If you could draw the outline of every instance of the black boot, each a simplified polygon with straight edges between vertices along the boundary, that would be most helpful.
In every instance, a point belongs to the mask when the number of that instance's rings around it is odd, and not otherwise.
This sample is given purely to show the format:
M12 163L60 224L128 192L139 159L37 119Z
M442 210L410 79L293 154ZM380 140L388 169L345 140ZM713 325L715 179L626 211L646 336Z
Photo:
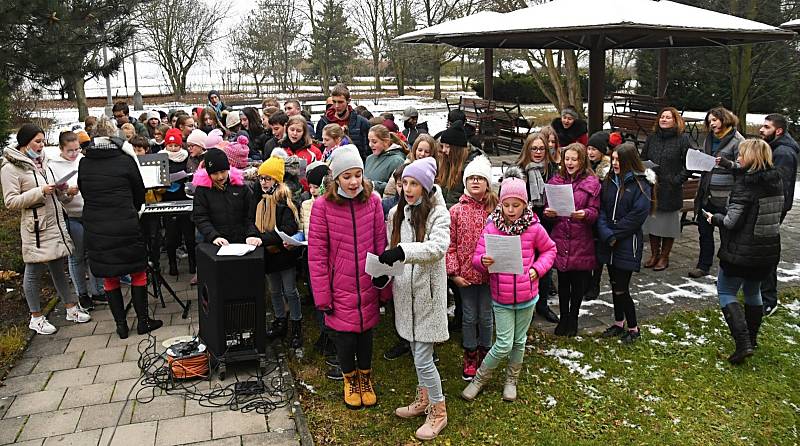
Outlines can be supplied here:
M749 335L751 346L755 349L757 346L757 336L762 322L763 314L763 305L754 306L750 305L745 305L744 309L745 311L745 317Z
M83 294L78 296L79 303L81 307L87 311L93 311L95 308L93 300L89 296L88 294Z
M151 319L148 312L148 298L146 286L132 286L131 290L133 307L137 315L137 332L139 335L148 333L159 328L163 325L163 322L159 320Z
M172 276L178 276L177 258L177 254L175 249L167 248L168 264L168 274Z
M291 343L290 345L292 349L297 349L302 348L303 343L302 336L302 323L301 319L296 321L290 321L292 337L291 338Z
M279 318L276 317L273 321L270 328L268 329L266 334L268 338L272 339L279 338L285 338L287 331L287 317Z
M582 301L583 296L573 296L570 300L570 329L566 335L572 337L577 336L578 332L578 328L579 312Z
M106 291L107 301L111 312L114 318L117 327L116 331L120 339L127 339L129 332L126 317L125 306L121 291L119 288L112 291Z
M188 257L188 263L189 273L192 274L196 274L196 258L195 247L193 247L189 248L187 245Z
M722 308L723 314L728 325L732 336L735 342L735 352L728 357L728 361L732 364L741 364L745 359L753 354L753 350L750 339L744 313L741 306L737 301Z
M589 286L585 295L585 300L596 300L599 296L601 283L602 271L602 267L593 271Z
M535 312L540 316L544 317L544 319L551 323L559 324L559 317L548 307L546 299L540 298L538 302L537 301Z

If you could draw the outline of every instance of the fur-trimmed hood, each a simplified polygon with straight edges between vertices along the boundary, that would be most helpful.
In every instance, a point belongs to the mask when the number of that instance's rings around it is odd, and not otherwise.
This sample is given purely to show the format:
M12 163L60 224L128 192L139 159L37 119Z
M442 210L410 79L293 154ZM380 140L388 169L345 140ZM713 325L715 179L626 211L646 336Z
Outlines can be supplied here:
M515 165L513 166L508 166L503 173L503 177L500 182L501 184L503 179L504 180L508 178L516 178L521 179L525 181L526 179L525 174L520 167Z
M192 184L196 187L201 187L212 188L212 181L205 168L199 168L194 174ZM229 171L229 182L234 185L240 186L244 185L244 176L242 171L236 168L231 167Z

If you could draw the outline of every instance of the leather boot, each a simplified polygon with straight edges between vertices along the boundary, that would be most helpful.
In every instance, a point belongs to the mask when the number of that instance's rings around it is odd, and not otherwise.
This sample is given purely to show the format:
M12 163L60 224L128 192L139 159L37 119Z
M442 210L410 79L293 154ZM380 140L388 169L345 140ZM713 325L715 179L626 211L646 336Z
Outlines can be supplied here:
M757 336L762 322L763 314L763 305L754 306L752 305L745 305L744 309L745 311L745 317L752 348L757 348Z
M506 378L503 390L502 399L505 401L512 402L517 399L517 382L522 367L522 363L514 363L516 364L508 363L506 370Z
M662 242L660 255L656 263L653 268L654 271L663 271L669 267L669 256L674 242L674 238L662 238Z
M273 321L270 328L267 331L266 336L271 339L282 338L286 337L287 331L287 317L279 318L276 317Z
M541 296L536 305L535 312L539 315L545 318L548 322L557 324L560 320L558 316L549 307L547 303L547 299L542 299Z
M417 392L415 400L407 406L398 408L394 411L396 415L402 418L412 418L424 414L427 407L430 403L428 397L428 390L424 387L417 387Z
M137 333L141 335L145 334L160 328L163 324L163 322L159 320L151 319L148 312L148 303L147 286L132 286L131 289L132 300L134 309L137 315Z
M572 337L577 336L578 330L579 311L582 301L582 296L573 296L570 303L570 316L569 314L570 322L569 329L565 335Z
M644 266L646 268L653 268L656 264L658 260L660 255L661 243L661 237L649 235L650 243L650 257L645 261Z
M601 280L603 269L601 267L592 271L592 276L590 281L589 286L584 296L585 300L594 300L598 298L600 293Z
M120 339L125 339L128 337L129 331L127 323L124 300L122 296L121 289L118 289L110 291L106 291L106 294L109 308L114 318L116 325L116 331Z
M292 349L297 349L302 348L303 341L302 336L302 323L301 319L296 321L290 321L292 334L291 341L291 345L290 345Z
M741 364L745 359L753 354L753 349L751 344L745 316L741 306L737 301L722 308L723 314L728 325L732 336L735 342L735 351L728 357L728 361L732 364Z
M473 401L491 377L493 372L484 362L478 369L472 380L462 392L461 397L468 401Z
M440 401L442 402L430 404L426 410L427 414L426 421L415 433L416 438L423 440L431 440L437 437L447 424L447 418L446 405L445 401Z
M359 409L362 405L362 400L361 398L359 377L357 369L347 373L343 373L344 383L344 401L346 406L351 409Z
M359 382L362 404L366 407L374 406L377 402L377 398L374 389L374 385L371 379L371 369L365 370L358 369Z

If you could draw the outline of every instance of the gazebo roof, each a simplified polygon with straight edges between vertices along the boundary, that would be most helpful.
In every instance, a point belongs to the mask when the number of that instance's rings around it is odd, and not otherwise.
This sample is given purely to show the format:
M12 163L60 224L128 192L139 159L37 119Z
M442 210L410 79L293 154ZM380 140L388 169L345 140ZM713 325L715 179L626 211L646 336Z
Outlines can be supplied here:
M458 47L487 48L616 49L686 47L729 45L791 39L794 32L730 15L665 0L555 0L549 2L502 14L498 13L484 12L447 22L399 36L393 41L403 43L443 43Z
M800 30L800 19L796 19L784 23L780 25L781 28L790 30L795 31L796 31Z

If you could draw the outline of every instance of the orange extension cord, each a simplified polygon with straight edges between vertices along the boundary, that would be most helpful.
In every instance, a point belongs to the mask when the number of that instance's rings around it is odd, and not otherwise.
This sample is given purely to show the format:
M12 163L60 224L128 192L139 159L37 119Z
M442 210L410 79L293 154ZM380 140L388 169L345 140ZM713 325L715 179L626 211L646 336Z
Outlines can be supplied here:
M177 379L200 378L207 378L209 374L208 354L205 352L192 356L177 358L167 355L168 363L173 377Z

